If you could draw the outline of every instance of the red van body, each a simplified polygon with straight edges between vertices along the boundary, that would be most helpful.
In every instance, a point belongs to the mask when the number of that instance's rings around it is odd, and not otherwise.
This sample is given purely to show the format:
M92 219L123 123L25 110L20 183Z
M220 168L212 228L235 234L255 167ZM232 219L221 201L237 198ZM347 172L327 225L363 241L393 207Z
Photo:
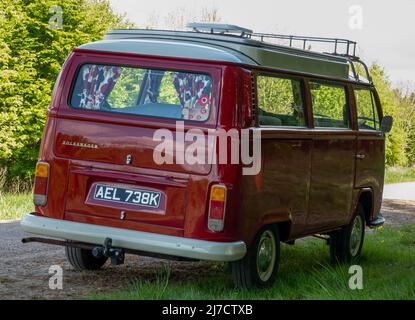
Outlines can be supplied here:
M376 130L360 130L355 91L362 88L371 92L379 122L383 117L377 93L372 84L332 76L240 62L172 56L167 51L165 56L106 50L96 50L81 47L73 50L64 65L57 81L47 119L39 159L40 166L36 176L35 192L42 197L34 212L24 217L22 224L25 231L70 241L63 244L81 251L100 247L134 253L207 260L234 261L234 274L246 276L235 283L244 286L267 284L274 276L263 276L240 270L262 255L250 252L254 250L265 250L269 244L272 252L279 253L279 241L291 243L296 239L315 234L326 234L339 247L344 236L357 212L364 217L363 226L381 226L384 220L379 214L382 196L384 172L384 135L379 126ZM255 175L242 175L244 164L156 164L152 154L157 144L152 138L156 130L161 128L176 132L176 119L112 113L99 110L75 110L70 102L75 80L81 67L88 63L150 69L176 70L211 75L212 91L210 116L205 122L184 121L184 132L196 127L206 134L210 130L248 129L261 132L261 170ZM266 76L298 79L302 85L306 126L301 128L286 126L261 126L257 86L258 76ZM313 81L343 86L347 97L350 125L347 129L320 128L315 125L316 118L313 114L313 99L310 93ZM159 207L155 209L111 202L96 201L91 193L98 185L146 190L160 194ZM212 231L208 224L212 201L211 186L223 186L226 192L222 231ZM140 245L133 245L135 237L140 238ZM74 262L74 266L82 267L83 261ZM279 264L273 262L271 275ZM272 230L262 239L263 230ZM357 235L354 230L349 238ZM100 255L96 249L95 258Z

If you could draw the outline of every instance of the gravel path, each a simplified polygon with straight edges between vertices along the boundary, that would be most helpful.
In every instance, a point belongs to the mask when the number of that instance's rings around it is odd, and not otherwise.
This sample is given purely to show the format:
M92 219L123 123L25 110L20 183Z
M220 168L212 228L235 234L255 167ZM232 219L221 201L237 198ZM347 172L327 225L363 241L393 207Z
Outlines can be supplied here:
M411 201L415 201L415 182L410 182L406 183L401 183L385 185L384 189L383 198L385 199L406 200Z
M28 235L21 230L18 221L0 221L0 300L7 299L76 299L82 298L92 292L99 293L106 293L120 289L131 283L135 279L153 279L164 270L167 265L171 265L171 275L172 279L190 280L210 273L211 268L215 268L214 264L206 262L195 263L181 262L171 262L157 259L133 256L127 256L125 265L113 267L108 264L105 268L96 272L76 272L66 261L63 247L35 243L22 244L20 240ZM383 200L382 212L387 220L387 225L401 225L407 223L415 223L415 201ZM50 276L47 271L52 264L61 266L63 270L63 290L51 290L48 285Z
M36 243L25 244L21 243L21 238L31 236L22 231L18 221L0 221L0 300L11 299L80 299L91 293L106 293L123 288L134 280L143 279L154 279L169 266L171 267L171 277L175 279L180 278L181 280L190 279L208 273L213 264L205 262L197 262L196 263L169 261L145 257L139 257L132 255L127 255L125 264L115 267L111 266L109 262L102 270L77 272L67 263L63 247ZM63 269L63 290L49 290L49 269L50 265L60 265Z

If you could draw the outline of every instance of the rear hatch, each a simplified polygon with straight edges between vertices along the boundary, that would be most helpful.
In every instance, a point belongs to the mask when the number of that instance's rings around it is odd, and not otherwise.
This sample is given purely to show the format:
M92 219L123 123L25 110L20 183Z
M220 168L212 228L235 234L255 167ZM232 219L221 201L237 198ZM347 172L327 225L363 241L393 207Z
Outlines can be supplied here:
M220 75L220 69L206 70L195 70L195 66L189 66L189 72L147 67L123 66L98 62L83 64L72 73L72 90L68 91L66 100L59 109L55 130L54 152L56 156L70 160L65 208L66 219L88 222L88 218L96 218L95 221L114 219L129 222L183 229L187 202L189 195L189 183L195 176L208 175L212 165L208 163L197 164L179 163L176 152L177 147L185 150L192 142L182 141L186 131L192 128L199 128L201 136L211 127L215 127L217 110L213 102L219 93L213 85ZM160 164L160 156L169 162ZM204 146L207 155L208 146Z

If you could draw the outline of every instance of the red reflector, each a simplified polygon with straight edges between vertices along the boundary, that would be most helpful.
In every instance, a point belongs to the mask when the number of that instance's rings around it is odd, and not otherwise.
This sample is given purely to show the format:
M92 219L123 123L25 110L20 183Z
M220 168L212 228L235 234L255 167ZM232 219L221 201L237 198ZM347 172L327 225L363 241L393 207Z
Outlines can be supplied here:
M219 201L211 200L210 207L210 216L209 214L210 219L214 219L221 220L223 219L225 203L224 201Z
M36 177L35 176L34 185L34 194L46 195L47 191L48 178Z

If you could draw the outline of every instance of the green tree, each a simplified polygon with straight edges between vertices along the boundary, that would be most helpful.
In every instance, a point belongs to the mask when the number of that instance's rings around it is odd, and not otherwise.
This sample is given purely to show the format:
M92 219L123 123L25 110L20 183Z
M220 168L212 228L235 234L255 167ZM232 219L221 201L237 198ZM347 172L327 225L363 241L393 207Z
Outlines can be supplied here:
M387 135L386 142L386 164L389 166L406 166L408 163L408 156L406 152L409 140L409 133L408 129L405 125L405 116L402 112L402 105L400 100L400 96L394 88L393 88L389 78L383 68L377 64L373 64L370 69L371 75L379 95L384 114L392 116L394 119L394 123L392 131Z
M73 48L81 44L101 39L107 30L112 28L133 26L124 17L113 12L108 1L100 0L62 0L58 2L50 0L1 0L0 5L0 125L1 129L0 142L0 167L6 167L9 171L9 177L18 176L28 179L32 174L34 164L37 160L39 147L46 116L46 109L49 104L54 83L60 70L61 66ZM62 8L62 29L51 28L49 22L53 14L48 10L57 4Z
M411 92L413 89L401 87L395 91L399 99L399 108L397 114L397 118L401 119L401 123L402 129L406 132L407 136L407 142L405 147L405 151L409 165L415 165L415 92Z

